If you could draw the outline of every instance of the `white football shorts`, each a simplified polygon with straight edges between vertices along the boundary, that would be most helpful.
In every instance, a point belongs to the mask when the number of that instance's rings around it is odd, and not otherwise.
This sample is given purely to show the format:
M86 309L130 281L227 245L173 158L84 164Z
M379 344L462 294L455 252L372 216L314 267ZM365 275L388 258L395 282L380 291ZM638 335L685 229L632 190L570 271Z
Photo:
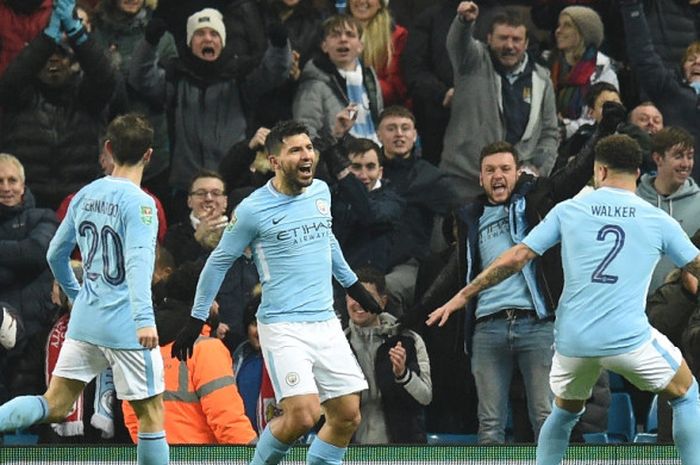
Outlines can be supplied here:
M60 352L52 375L81 381L88 383L106 368L111 367L113 371L113 377L117 398L124 400L143 400L162 393L164 389L164 380L163 361L159 348L151 349L115 349L99 346L82 341L66 338Z

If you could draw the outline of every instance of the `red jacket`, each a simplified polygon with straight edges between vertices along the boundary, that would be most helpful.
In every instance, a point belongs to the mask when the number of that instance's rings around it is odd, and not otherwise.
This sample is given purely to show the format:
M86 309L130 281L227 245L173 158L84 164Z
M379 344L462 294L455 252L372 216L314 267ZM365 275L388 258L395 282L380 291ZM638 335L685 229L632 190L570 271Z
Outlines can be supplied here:
M168 444L248 444L257 437L248 418L245 414L243 402L236 387L233 372L233 364L229 351L220 340L201 335L195 344L193 356L184 363L170 356L172 343L160 347L164 362L165 390L163 395L165 407L165 428L166 436ZM122 402L124 420L133 441L137 441L138 423L135 413L128 402ZM187 385L180 382L186 379Z
M0 75L2 75L8 65L30 41L39 35L47 25L52 11L53 0L44 0L34 13L27 15L17 14L1 0L0 1Z
M379 79L385 108L392 105L410 106L407 87L400 64L400 60L408 38L408 30L401 26L395 25L391 38L394 50L390 63L384 68L375 70Z

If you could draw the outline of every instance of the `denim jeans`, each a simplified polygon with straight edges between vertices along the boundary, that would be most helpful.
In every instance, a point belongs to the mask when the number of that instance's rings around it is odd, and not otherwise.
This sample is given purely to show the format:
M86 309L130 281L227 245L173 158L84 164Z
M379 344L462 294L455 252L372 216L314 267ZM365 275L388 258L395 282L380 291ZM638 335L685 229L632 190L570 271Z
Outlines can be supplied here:
M514 369L519 368L525 385L529 417L536 439L542 424L550 413L553 395L549 386L549 375L553 354L553 321L540 321L533 317L517 317L513 319L498 318L477 323L474 331L471 362L478 396L479 443L504 443L509 401L510 385Z

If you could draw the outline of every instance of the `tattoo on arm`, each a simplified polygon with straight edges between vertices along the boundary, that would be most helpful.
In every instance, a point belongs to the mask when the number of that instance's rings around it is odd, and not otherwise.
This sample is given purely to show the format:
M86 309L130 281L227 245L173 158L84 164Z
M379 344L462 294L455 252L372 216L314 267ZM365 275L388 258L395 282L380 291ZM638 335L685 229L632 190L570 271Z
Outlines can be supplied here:
M472 281L468 287L473 289L475 294L487 288L489 288L501 282L519 271L522 267L511 264L500 264L488 268L481 273Z

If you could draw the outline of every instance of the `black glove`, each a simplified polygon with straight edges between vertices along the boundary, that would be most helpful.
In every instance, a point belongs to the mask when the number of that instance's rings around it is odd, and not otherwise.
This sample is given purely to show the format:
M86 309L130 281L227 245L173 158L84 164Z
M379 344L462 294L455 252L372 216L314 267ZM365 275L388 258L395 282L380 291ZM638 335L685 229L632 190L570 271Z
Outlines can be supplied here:
M191 316L185 326L178 334L172 346L171 352L171 356L177 358L181 361L186 361L193 353L193 347L198 337L200 336L201 330L205 322Z
M161 38L167 30L167 24L165 20L159 16L153 16L150 20L146 26L144 33L145 40L152 46L157 46Z
M273 47L284 47L287 43L288 34L287 29L282 23L277 21L272 21L268 26L267 31L267 35Z
M383 310L379 304L369 292L364 287L359 280L346 289L347 294L359 304L364 310L374 314L378 314L383 312Z
M620 103L608 101L603 104L601 123L600 121L599 126L600 136L606 136L615 133L619 125L625 121L627 117L627 112L625 107Z
M320 153L320 158L325 164L329 174L335 178L345 169L351 164L345 146L346 137L337 140L326 131L322 130L313 142L315 149Z

